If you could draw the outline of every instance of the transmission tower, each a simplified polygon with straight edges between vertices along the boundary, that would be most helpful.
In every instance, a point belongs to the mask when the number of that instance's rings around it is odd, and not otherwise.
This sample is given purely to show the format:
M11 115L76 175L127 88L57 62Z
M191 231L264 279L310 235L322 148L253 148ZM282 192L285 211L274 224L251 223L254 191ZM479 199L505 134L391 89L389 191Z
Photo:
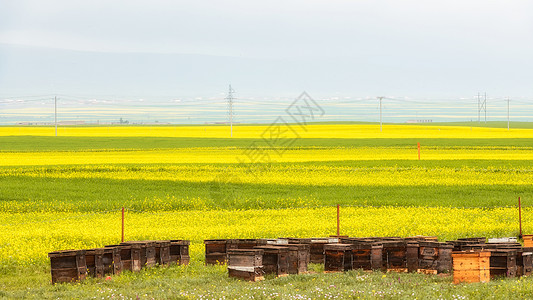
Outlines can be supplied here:
M486 104L487 100L487 96L485 92L483 100L480 93L478 93L478 123L480 123L481 117L481 112L484 111L485 118L485 122L486 124L487 116L487 106Z
M233 112L233 99L234 101L233 93L235 92L232 88L230 84L229 87L228 94L226 98L228 107L228 113L230 125L230 137L234 136L233 135L233 133L232 126L234 113Z

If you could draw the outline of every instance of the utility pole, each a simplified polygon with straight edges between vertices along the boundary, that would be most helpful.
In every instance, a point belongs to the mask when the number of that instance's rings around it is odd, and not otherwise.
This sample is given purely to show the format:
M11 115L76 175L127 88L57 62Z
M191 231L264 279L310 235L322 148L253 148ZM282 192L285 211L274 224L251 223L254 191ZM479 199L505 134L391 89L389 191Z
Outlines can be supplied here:
M54 99L54 115L55 131L55 135L57 138L57 96L55 96Z
M510 99L508 96L507 101L507 112L508 126L508 130L510 130Z
M382 99L385 98L381 96L376 98L380 99L379 100L380 118L380 132L382 132Z
M233 93L236 92L232 89L231 84L230 84L227 98L226 98L228 106L228 110L230 125L230 137L234 136L233 135L232 125L233 121L233 102L234 98L233 97Z

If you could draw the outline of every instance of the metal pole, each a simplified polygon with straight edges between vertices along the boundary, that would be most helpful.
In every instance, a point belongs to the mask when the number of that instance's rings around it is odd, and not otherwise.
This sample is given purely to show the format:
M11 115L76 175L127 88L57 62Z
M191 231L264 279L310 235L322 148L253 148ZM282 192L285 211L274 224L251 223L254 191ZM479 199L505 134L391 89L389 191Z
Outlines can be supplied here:
M55 96L54 99L54 115L55 131L55 135L57 138L57 96Z
M341 205L337 204L337 237L340 237L340 206Z
M124 212L125 210L123 206L122 209L122 236L121 241L124 242Z

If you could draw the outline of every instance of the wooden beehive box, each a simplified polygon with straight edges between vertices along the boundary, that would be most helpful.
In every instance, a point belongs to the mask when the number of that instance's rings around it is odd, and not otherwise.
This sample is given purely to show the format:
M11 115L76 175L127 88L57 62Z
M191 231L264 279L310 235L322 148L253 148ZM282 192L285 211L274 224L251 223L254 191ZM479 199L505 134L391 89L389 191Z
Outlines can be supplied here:
M170 242L171 241L168 240L164 241L156 241L155 244L155 260L158 265L168 265L170 262Z
M120 274L123 268L123 265L121 260L120 247L107 247L103 249L102 263L103 263L104 274L113 274L117 275Z
M408 272L407 259L407 245L406 241L402 240L382 240L383 248L383 253L382 257L383 269L391 271L402 272Z
M231 249L227 251L228 269L228 273L230 277L242 279L249 281L256 281L263 280L264 278L263 260L264 250L260 249Z
M229 240L223 239L213 239L209 240L204 240L205 248L205 265L214 264L225 264L227 257L227 241Z
M517 258L517 274L520 276L529 276L532 274L533 270L533 248L527 248L525 247L519 250L518 249Z
M132 253L136 255L138 252L140 264L140 268L151 267L155 266L156 262L155 253L155 241L129 241L120 244L123 245L132 246ZM138 271L136 267L134 271Z
M327 244L334 243L338 243L338 239L336 238L312 238L305 241L309 242L310 250L310 262L313 263L318 263L323 264L324 262L324 246Z
M274 274L278 276L283 276L288 275L289 263L289 251L288 247L268 245L264 245L262 246L258 246L254 249L260 249L264 251L262 261L265 274Z
M94 249L87 249L85 255L86 264L87 268L87 274L92 277L101 278L104 276L104 266L103 262L104 248L96 248Z
M524 247L529 248L533 247L533 235L524 235L522 236L524 243Z
M341 243L353 245L353 269L374 270L378 270L382 268L383 245L381 242L369 239L347 238L342 238Z
M120 260L122 264L122 271L127 270L137 272L135 271L140 271L141 267L140 254L140 248L134 248L130 245L124 245L106 245L105 248L115 248L119 250L120 256Z
M288 274L299 274L306 273L308 269L308 265L310 257L310 253L309 250L310 248L308 244L289 244L285 246L289 249L289 261Z
M51 265L51 275L53 284L57 283L70 282L84 280L87 276L87 269L85 257L86 250L68 250L64 251L59 251L48 253L50 259Z
M447 243L454 245L454 247L453 251L465 251L470 249L472 249L468 247L471 245L475 245L484 244L486 243L486 237L474 237L470 238L462 238L455 240L451 241L447 241Z
M452 244L428 241L419 241L419 272L435 274L437 273L450 272L452 269L452 258L451 254L454 246Z
M170 245L169 249L170 255L170 263L175 263L179 265L188 265L190 261L190 257L189 252L190 241L188 240L170 240Z
M515 277L517 274L517 250L511 249L490 249L490 274L491 278L502 276L509 277Z
M267 245L267 240L265 239L231 239L227 241L227 249L253 249L257 246Z
M488 282L490 279L490 252L486 251L459 251L455 252L452 252L453 264L453 282L456 284L463 282Z
M350 244L342 244L328 244L324 245L324 270L327 272L342 272L354 269L353 268L353 246Z

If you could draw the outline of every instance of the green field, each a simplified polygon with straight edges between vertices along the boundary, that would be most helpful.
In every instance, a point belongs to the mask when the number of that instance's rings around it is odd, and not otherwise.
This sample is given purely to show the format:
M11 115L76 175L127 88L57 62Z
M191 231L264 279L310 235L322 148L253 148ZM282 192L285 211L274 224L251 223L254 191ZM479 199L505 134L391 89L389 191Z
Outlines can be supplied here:
M375 137L370 133L349 136L350 128L361 131L360 124L342 124L342 137L336 134L336 124L318 124L288 147L270 147L263 138L253 136L257 126L249 126L247 135L239 138L152 136L136 136L133 131L126 136L98 136L104 130L94 126L94 136L54 136L10 134L9 127L3 127L4 136L0 136L0 298L105 298L218 298L302 298L442 298L447 299L478 298L500 298L521 299L531 294L533 278L506 279L480 284L453 286L449 277L352 271L345 274L320 274L320 266L311 266L316 273L269 280L252 285L227 278L224 267L204 267L202 240L210 238L260 238L324 236L335 233L335 204L342 206L341 233L353 236L388 236L437 235L441 241L468 236L516 236L518 232L516 203L519 196L524 200L524 232L533 232L533 132L529 123L511 125L522 130L513 132L508 136L502 122L487 125L480 137L466 135L475 124L429 124L428 128L439 126L446 130L446 137L420 137L412 125L394 126L391 138ZM192 266L148 270L140 273L115 276L109 281L91 279L79 284L51 286L47 253L55 250L99 247L119 241L121 207L127 208L126 239L191 239ZM271 161L249 162L251 150L270 156ZM187 126L164 129L173 134L187 133ZM422 144L421 160L417 159L417 142ZM332 135L320 137L319 132L331 131Z

